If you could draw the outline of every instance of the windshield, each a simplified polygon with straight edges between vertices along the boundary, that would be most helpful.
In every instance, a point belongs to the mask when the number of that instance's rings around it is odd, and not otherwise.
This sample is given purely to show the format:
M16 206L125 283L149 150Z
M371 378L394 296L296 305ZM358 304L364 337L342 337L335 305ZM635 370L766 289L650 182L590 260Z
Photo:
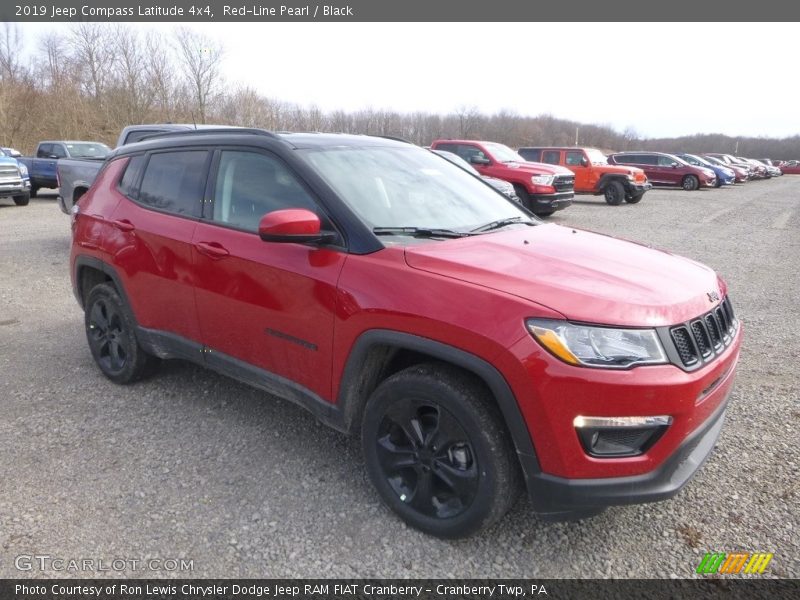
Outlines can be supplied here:
M423 149L410 145L406 147L338 147L305 150L305 158L360 218L371 228L423 227L467 232L497 220L519 217L523 223L535 221L512 202L457 166Z
M107 154L111 151L109 147L101 143L70 143L65 145L68 148L70 155L75 158L105 158Z
M496 160L503 163L510 162L526 162L526 159L510 148L502 144L494 143L484 143L483 145L488 149Z
M585 152L588 158L592 164L603 165L608 164L606 156L600 151L596 149L590 148L586 148Z
M693 164L708 167L714 166L707 160L695 155L688 154L686 155L681 155L684 159Z

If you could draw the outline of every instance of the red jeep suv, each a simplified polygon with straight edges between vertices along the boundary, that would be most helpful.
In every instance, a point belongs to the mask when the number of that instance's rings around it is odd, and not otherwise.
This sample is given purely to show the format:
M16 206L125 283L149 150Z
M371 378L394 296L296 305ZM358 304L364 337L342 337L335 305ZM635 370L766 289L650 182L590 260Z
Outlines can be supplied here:
M101 372L120 385L144 376L162 359L187 359L300 405L337 430L361 435L367 471L383 501L412 526L441 537L465 536L502 518L526 486L532 509L553 518L589 516L609 505L661 500L677 493L711 452L721 428L742 338L724 282L708 267L662 251L573 228L543 223L466 171L415 145L381 138L332 134L272 134L262 130L219 129L162 134L112 151L91 188L73 208L71 272L75 296L84 310L88 346Z

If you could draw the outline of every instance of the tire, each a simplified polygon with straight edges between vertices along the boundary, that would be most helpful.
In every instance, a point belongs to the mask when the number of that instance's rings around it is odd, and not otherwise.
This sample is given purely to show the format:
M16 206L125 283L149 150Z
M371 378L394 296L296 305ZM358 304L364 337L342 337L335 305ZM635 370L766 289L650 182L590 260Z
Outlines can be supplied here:
M610 205L615 206L620 205L625 198L625 190L623 185L618 181L610 181L603 190L606 202Z
M38 186L31 185L30 192L30 197L33 198L37 196L39 188Z
M633 195L627 196L625 200L627 203L631 204L635 204L639 202L643 197L645 193L646 192L641 192L641 193Z
M723 184L722 179L719 177L717 177L714 188L721 188Z
M557 211L551 210L550 211L538 212L534 214L539 217L548 217L554 214Z
M522 206L532 212L531 200L529 195L526 189L522 185L518 184L513 184L516 193Z
M147 375L155 365L156 359L143 350L136 339L134 322L127 307L113 286L105 283L94 287L89 294L85 306L85 326L88 344L96 363L106 377L118 384L130 383Z
M513 505L519 494L521 478L515 452L493 399L484 386L472 375L448 365L431 363L413 366L393 375L380 384L371 396L365 409L362 425L362 444L368 474L384 503L411 526L434 536L451 539L465 537L498 521Z
M697 190L699 187L699 181L697 177L693 175L688 175L683 178L682 182L682 186L684 190L691 191Z
M25 206L29 204L30 200L30 195L27 193L19 195L13 196L14 203L18 206Z

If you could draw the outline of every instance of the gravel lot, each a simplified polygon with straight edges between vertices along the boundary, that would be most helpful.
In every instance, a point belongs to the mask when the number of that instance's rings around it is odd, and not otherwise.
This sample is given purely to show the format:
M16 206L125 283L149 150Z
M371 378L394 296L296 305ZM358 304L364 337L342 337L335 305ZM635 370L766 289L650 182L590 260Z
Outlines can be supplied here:
M800 296L800 176L787 177L711 191L653 190L636 206L609 207L599 198L585 197L550 220L645 242L695 258L717 269L728 280L732 301L745 326L746 338L726 425L710 462L675 499L656 504L616 508L581 523L542 523L523 500L496 528L466 541L443 542L408 529L381 504L366 477L358 442L325 428L299 408L183 362L168 362L156 377L128 388L106 381L93 363L84 336L81 312L72 295L68 273L69 219L57 209L54 194L34 199L27 208L0 200L0 577L70 575L56 571L19 573L14 566L15 556L41 554L64 558L192 559L193 572L113 570L102 575L233 577L690 577L705 551L760 551L776 553L768 572L778 577L800 577L800 463L796 431L800 425L800 312L796 301Z

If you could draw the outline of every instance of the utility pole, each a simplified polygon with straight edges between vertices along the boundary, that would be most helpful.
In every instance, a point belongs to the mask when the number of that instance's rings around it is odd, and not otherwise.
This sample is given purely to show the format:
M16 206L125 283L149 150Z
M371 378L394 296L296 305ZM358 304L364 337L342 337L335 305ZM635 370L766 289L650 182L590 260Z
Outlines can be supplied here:
M738 157L739 140L737 139L735 146L734 155L737 155Z
M575 142L575 146L578 146L579 144L579 126L576 126Z

